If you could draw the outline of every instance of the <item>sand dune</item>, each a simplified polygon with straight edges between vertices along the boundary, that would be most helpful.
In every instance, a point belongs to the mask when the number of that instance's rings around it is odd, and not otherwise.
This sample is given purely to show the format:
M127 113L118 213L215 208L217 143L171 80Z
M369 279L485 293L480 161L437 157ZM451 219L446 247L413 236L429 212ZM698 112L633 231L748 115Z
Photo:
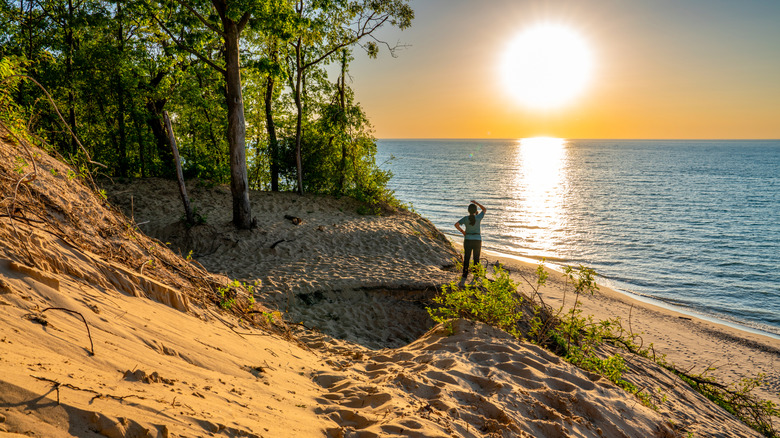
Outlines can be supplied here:
M206 220L206 224L188 229L178 221L183 214L176 183L151 178L131 185L115 184L110 186L111 199L140 224L139 228L149 235L171 243L171 247L186 254L191 249L195 258L211 271L228 273L231 277L249 280L262 279L261 291L293 290L297 293L371 287L418 288L422 285L435 286L452 278L447 268L453 266L457 254L449 240L428 221L412 213L399 211L378 216L358 214L358 205L354 200L308 195L302 197L292 193L251 192L250 198L258 228L250 231L237 231L230 224L232 210L229 192L225 187L205 187L193 183L188 189L193 202ZM299 218L303 221L297 226L284 216Z
M451 268L456 249L428 221L408 212L387 212L379 217L358 215L353 200L285 194L252 193L259 228L251 231L233 231L229 224L229 195L223 187L192 188L191 196L208 222L190 230L179 224L178 195L172 182L152 181L110 186L111 195L147 233L164 239L162 244L135 231L134 224L111 211L100 197L66 176L66 169L43 153L37 160L43 172L14 196L19 175L9 166L25 150L0 141L0 182L3 188L0 229L0 435L142 437L290 437L465 436L469 437L562 436L609 437L736 436L759 436L655 365L635 358L631 366L637 380L665 390L672 402L660 404L657 412L604 379L576 368L533 344L519 341L494 328L463 320L455 322L452 336L429 320L423 308L438 286L458 275ZM263 309L285 311L288 324L263 322L265 317L227 312L214 306L213 286L234 279L263 282L255 295ZM195 262L174 255L174 251L187 254L192 248ZM295 226L285 215L303 219Z

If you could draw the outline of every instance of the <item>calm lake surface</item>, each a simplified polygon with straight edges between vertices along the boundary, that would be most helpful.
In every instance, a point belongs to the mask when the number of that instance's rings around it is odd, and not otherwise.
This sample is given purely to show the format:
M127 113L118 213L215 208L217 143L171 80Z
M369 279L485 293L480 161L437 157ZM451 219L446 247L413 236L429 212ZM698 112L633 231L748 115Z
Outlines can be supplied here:
M483 222L483 248L532 259L546 258L550 263L561 265L586 264L604 277L600 282L623 291L674 305L699 315L710 316L780 335L780 141L568 140L554 139L490 140L379 140L377 162L395 175L389 184L399 198L456 240L461 238L452 224L465 215L468 202L474 198L489 209Z

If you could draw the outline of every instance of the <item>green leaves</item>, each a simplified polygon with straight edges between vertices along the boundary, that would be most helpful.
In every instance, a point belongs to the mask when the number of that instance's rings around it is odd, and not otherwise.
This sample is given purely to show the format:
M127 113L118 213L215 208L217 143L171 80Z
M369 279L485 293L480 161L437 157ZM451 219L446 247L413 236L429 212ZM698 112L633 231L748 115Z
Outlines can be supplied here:
M597 275L595 271L580 264L576 269L569 266L564 267L564 273L569 281L574 287L575 294L579 295L583 293L588 293L593 294L600 289L596 283L595 278Z
M254 294L255 290L260 284L259 280L252 283L244 283L237 280L234 280L222 287L217 287L217 304L222 308L226 310L232 310L234 306L239 306L239 310L247 311L252 310L255 304ZM245 298L241 299L242 294Z
M433 299L434 303L439 304L439 307L427 307L426 309L433 320L440 323L449 321L456 318L464 318L482 322L501 329L517 337L521 336L517 324L523 316L520 308L522 301L516 292L518 286L509 277L508 273L499 267L494 267L493 280L486 278L484 269L478 264L475 276L475 285L460 287L454 282L443 286L442 293Z
M282 190L296 188L298 172L304 176L303 185L311 192L353 196L366 203L365 213L377 213L382 202L396 203L386 185L391 175L375 164L376 145L368 118L343 80L340 88L328 82L327 63L346 61L342 75L347 77L351 50L383 25L403 26L414 15L406 0L261 0L137 0L123 1L86 0L71 3L46 0L19 4L0 3L0 77L25 72L41 82L52 95L67 122L84 145L91 158L108 166L107 175L132 177L171 176L173 167L167 134L159 119L163 109L171 115L186 178L198 178L226 184L231 178L226 97L223 19L246 25L240 35L240 83L244 108L250 187L269 188L272 162ZM4 121L21 137L30 127L31 137L50 142L61 155L73 158L77 169L80 151L38 89L14 79L0 86L0 107ZM297 110L294 104L296 96L301 100L302 170L295 169ZM363 46L372 57L386 48L383 43L372 40ZM298 89L292 82L298 67L305 70ZM270 95L271 117L266 117L265 93ZM267 126L274 127L276 140L272 148ZM296 58L293 42L300 43L300 58Z

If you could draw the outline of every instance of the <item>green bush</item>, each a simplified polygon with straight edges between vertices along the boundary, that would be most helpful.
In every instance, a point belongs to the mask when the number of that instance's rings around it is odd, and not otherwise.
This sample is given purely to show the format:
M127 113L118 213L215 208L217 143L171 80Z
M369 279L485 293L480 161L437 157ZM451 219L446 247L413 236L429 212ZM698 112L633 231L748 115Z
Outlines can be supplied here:
M30 134L27 129L25 112L12 97L18 93L19 84L22 79L11 77L20 74L25 74L24 64L23 60L15 57L5 57L0 60L0 122L15 136L31 142Z
M679 370L662 355L657 357L653 345L643 348L638 334L624 328L619 318L595 320L590 316L583 316L580 299L582 295L593 295L598 289L595 271L584 266L566 267L564 271L570 291L574 293L574 303L566 312L566 290L560 308L554 309L545 303L539 291L546 283L548 275L542 261L537 268L535 282L524 278L534 292L525 307L533 314L523 322L522 313L523 298L517 291L517 284L511 280L507 272L495 266L493 279L488 279L482 266L474 266L476 284L462 287L453 282L443 286L442 292L432 301L439 305L426 308L433 320L440 323L449 323L456 318L464 318L482 322L504 330L518 338L524 335L530 341L547 348L578 367L601 375L635 396L646 406L656 409L652 394L642 391L622 376L629 369L621 352L607 355L603 346L610 345L630 354L637 354L652 360L678 376L696 390L734 415L749 426L768 437L780 437L773 424L780 415L780 408L773 402L759 399L752 391L764 382L765 376L747 378L728 387L703 373L697 375Z
M239 310L244 311L251 311L255 305L254 291L260 284L259 279L253 283L245 283L238 280L234 280L222 287L218 287L217 290L216 304L226 310L231 310L234 306L239 305ZM239 300L240 295L245 295L245 300Z
M554 313L541 300L538 290L545 282L547 276L542 262L537 270L538 281L534 290L541 303L534 306L534 317L531 321L530 339L553 350L570 362L584 369L600 374L627 391L637 396L644 405L654 408L651 395L646 392L641 392L632 384L621 377L628 367L620 353L605 358L596 351L602 345L609 344L627 352L648 358L677 375L694 389L734 415L750 427L768 437L779 437L773 423L780 415L780 410L774 402L759 399L752 391L762 383L766 376L760 375L755 378L747 378L729 386L725 385L706 375L706 371L697 375L682 371L666 361L665 354L657 357L652 343L646 349L636 342L642 338L632 331L624 329L619 318L597 321L590 317L584 317L579 307L581 294L592 294L599 289L595 282L596 272L581 265L577 268L566 267L564 273L575 294L575 300L571 309L563 313L564 304Z
M521 336L517 323L522 319L521 305L523 301L517 293L517 285L509 276L508 272L498 267L494 268L493 279L488 279L482 266L475 265L474 284L461 287L454 282L443 286L441 294L432 300L440 306L425 308L434 321L441 323L445 322L449 323L452 319L463 318L482 322L501 329L517 337Z

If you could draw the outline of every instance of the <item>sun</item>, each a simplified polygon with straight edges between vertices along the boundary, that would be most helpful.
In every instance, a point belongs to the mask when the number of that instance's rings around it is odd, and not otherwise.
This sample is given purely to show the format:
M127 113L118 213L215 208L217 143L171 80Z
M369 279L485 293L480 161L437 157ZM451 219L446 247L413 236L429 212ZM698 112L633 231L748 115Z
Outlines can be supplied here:
M583 92L590 80L593 66L592 53L585 40L574 30L563 25L549 24L539 24L520 33L510 42L505 52L501 69L506 90L522 104L534 108L549 109L559 107L569 103Z

